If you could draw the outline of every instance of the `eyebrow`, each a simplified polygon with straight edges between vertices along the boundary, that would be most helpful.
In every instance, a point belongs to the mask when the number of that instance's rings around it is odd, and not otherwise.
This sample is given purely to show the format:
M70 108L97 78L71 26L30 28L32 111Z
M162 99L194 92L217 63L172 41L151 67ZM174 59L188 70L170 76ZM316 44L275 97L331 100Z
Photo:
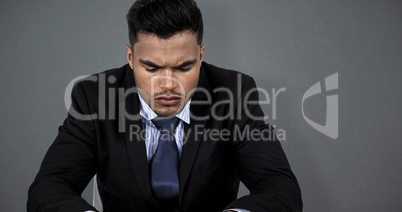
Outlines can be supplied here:
M164 68L165 68L164 66L160 66L153 62L148 60L139 59L139 61L143 64L157 69ZM191 59L193 60L188 60L183 62L177 66L173 67L175 69L179 69L193 64L196 63L197 59Z
M194 64L195 62L196 64L197 59L192 59L194 60L189 60L185 61L179 65L175 67L172 68L178 69L186 67Z
M139 59L140 62L145 65L155 68L163 68L153 62L148 60Z

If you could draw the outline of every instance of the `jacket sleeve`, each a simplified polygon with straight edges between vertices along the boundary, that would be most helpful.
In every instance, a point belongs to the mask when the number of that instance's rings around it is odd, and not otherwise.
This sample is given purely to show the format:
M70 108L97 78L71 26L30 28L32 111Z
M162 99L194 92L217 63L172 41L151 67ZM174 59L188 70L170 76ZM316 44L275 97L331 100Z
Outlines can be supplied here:
M232 142L236 167L236 171L240 179L250 191L250 194L233 201L227 208L240 208L249 210L253 212L272 211L276 212L289 211L295 212L302 211L302 207L301 192L296 178L292 172L290 166L280 143L276 137L273 128L265 123L263 119L258 120L258 118L265 117L258 102L258 92L255 90L256 86L254 81L251 77L245 76L243 80L242 91L241 97L249 97L238 102L248 101L249 104L243 104L241 111L241 118L234 122L232 133L236 126L243 133L241 137L235 133Z
M68 116L64 122L59 128L58 134L55 140L48 150L41 165L39 172L29 189L27 207L27 212L50 212L61 211L66 212L91 210L96 211L96 209L87 203L81 196L83 191L96 172L96 136L94 124L90 119L85 120L78 114L90 114L94 112L89 109L87 97L80 82L74 88L72 94L72 104Z

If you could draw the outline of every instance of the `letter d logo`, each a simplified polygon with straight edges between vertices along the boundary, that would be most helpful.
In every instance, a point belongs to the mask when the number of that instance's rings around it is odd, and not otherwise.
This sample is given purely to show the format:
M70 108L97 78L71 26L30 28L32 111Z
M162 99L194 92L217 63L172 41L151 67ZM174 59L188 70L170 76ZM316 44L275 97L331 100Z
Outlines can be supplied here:
M338 95L328 95L326 99L327 101L326 121L325 125L321 125L313 121L305 116L304 109L304 101L308 98L317 94L320 94L322 91L321 86L319 81L316 84L309 88L303 96L302 103L302 110L303 116L307 123L311 125L313 128L327 136L334 139L338 138ZM325 83L326 91L329 91L338 89L338 72L325 79Z

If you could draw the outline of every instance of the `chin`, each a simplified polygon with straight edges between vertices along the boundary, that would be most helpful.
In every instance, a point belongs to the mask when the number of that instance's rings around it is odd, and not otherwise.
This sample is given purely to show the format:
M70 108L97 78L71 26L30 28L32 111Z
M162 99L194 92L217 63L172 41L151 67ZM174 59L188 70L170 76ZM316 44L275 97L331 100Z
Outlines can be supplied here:
M160 116L172 116L180 112L179 107L174 106L168 107L164 106L160 108L158 108L154 110L157 115Z

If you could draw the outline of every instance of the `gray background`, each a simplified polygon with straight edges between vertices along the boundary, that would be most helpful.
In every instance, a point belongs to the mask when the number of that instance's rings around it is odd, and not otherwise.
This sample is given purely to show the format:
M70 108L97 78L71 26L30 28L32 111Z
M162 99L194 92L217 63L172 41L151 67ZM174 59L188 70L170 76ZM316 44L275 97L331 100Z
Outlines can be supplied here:
M401 163L402 89L402 2L389 0L354 0L330 1L314 0L294 1L264 0L245 1L199 0L198 3L204 15L206 52L205 60L216 65L241 71L253 76L259 86L268 90L286 88L278 97L277 120L272 119L271 105L264 106L264 111L271 117L267 120L286 132L286 140L282 143L301 187L306 211L318 212L369 211L400 211L402 207L402 167ZM45 0L41 1L3 0L0 7L0 66L1 70L0 87L1 107L0 138L0 211L24 211L27 198L27 190L38 170L44 155L57 133L57 128L67 115L64 105L64 92L68 83L77 76L99 72L126 64L124 44L128 43L125 15L133 1L57 1ZM301 103L304 92L314 84L337 72L339 73L339 90L335 91L339 96L339 137L335 140L320 133L307 124L302 115ZM324 93L308 100L305 113L316 122L325 123L326 104ZM85 198L91 199L90 189L84 193ZM243 188L240 196L246 192Z

